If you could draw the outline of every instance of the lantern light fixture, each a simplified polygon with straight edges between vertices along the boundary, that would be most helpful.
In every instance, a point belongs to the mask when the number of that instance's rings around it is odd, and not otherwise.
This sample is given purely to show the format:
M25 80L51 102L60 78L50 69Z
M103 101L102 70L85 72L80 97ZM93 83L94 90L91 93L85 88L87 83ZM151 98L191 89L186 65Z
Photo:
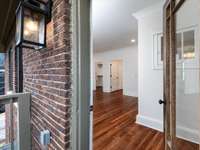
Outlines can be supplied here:
M42 0L23 0L25 1L21 1L17 9L16 14L16 46L17 46L34 49L38 50L46 47L46 27L49 22L50 22L51 18L51 14L52 0L48 0L47 2L43 2Z

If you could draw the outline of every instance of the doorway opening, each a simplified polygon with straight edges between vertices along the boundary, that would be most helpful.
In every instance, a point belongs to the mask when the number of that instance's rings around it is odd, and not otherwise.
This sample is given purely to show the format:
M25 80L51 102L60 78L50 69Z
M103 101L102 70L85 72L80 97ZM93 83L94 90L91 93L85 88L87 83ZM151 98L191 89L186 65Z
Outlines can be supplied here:
M113 60L110 65L110 86L111 92L114 92L119 90L123 90L123 61L121 60Z
M103 69L103 63L101 62L97 62L95 65L95 73L96 85L96 89L104 91L103 90L103 83L104 79L103 81L104 77L103 72L104 67Z

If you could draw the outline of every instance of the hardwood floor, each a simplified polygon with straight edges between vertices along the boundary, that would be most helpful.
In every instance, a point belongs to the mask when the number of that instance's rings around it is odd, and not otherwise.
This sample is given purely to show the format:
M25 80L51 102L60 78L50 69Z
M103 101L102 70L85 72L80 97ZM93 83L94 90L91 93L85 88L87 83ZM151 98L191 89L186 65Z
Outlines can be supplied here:
M138 107L137 98L130 97L122 95L122 91L119 91L108 94L102 92L99 88L94 94L94 120L93 124L94 126L93 149L96 150L164 150L164 141L162 133L146 127L139 125L135 123L137 112L138 114ZM178 139L177 150L197 150L198 146L195 144Z

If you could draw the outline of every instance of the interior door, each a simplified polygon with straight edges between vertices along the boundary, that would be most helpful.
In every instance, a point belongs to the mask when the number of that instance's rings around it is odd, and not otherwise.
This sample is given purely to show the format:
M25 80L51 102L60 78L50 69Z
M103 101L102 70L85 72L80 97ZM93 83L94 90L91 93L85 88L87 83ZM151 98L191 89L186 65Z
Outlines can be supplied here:
M199 70L200 64L200 55L199 51L200 47L199 48L200 40L199 42L200 33L199 35L200 23L199 19L200 13L200 0L186 0L177 10L174 14L176 19L176 27L175 25L176 31L176 149L181 150L180 145L184 145L180 142L183 140L190 146L186 149L195 150L199 150L198 146L199 142L199 137L200 113L199 109L200 103L200 68Z
M114 91L119 90L119 67L117 62L113 61L111 65L110 64L111 72L110 70L111 76L110 74L111 80L111 91Z
M120 60L116 60L112 61L112 62L110 66L110 77L111 91L114 91L122 89L122 71L123 73L122 68L122 61Z
M199 58L198 37L195 29L196 27L198 32L200 26L197 20L199 13L198 8L199 10L200 0L167 0L164 6L164 73L164 101L160 100L160 104L164 104L164 122L165 144L165 150L181 150L180 147L192 145L191 147L186 149L194 150L198 149L198 136L199 138L198 131L199 121L198 111L194 111L196 106L200 106L198 102L200 98L199 89L200 82L199 67ZM197 131L195 136L194 131ZM193 123L196 122L196 125Z

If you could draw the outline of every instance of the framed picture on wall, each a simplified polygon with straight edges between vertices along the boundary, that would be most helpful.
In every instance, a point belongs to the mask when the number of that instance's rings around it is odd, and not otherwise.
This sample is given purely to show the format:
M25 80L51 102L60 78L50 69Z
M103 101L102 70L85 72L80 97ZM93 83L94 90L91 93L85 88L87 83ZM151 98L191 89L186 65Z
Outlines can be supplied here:
M177 67L179 68L192 69L199 68L199 62L197 57L199 56L198 45L197 41L198 37L197 30L197 26L192 26L194 27L190 27L178 30L177 34L176 35L176 47L177 53L176 57ZM163 68L164 42L163 33L159 32L157 33L153 34L153 69L161 69Z

